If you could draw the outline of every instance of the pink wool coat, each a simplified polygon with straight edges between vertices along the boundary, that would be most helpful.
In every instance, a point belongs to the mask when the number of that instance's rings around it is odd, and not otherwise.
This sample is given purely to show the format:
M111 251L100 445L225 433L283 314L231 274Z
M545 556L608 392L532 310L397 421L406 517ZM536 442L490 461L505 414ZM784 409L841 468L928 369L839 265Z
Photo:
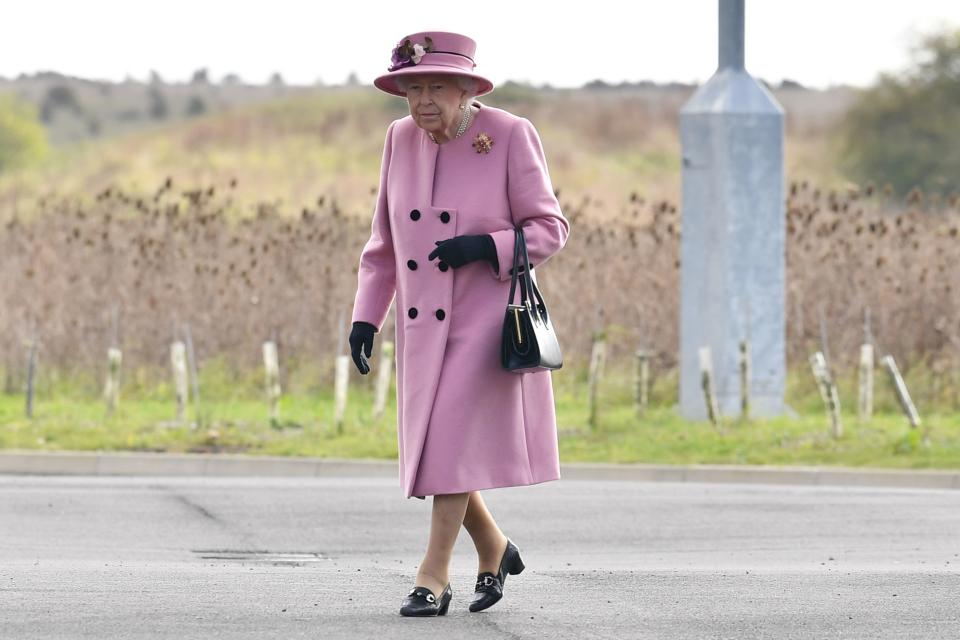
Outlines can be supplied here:
M529 120L477 102L480 109L464 135L442 144L434 143L409 115L389 124L383 153L378 196L369 236L360 258L352 321L368 321L380 330L395 297L397 306L395 353L397 374L399 474L405 498L539 483L560 478L555 406L550 371L516 374L503 369L500 362L501 331L509 292L514 243L514 226L523 225L531 265L539 267L564 246L570 229L554 194L539 134ZM429 256L438 241L456 236L491 233L497 249L499 271L483 259L455 269ZM479 153L471 143L481 131L494 140L489 153Z

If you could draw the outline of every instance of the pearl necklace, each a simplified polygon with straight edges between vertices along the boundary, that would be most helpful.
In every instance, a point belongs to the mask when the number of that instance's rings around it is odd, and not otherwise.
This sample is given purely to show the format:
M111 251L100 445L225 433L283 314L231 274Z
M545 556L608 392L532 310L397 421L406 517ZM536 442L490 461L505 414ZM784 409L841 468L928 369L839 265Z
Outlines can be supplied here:
M469 104L465 109L459 125L458 130L454 138L459 138L466 130L472 120L472 109ZM437 143L436 137L431 132L427 132L433 142Z

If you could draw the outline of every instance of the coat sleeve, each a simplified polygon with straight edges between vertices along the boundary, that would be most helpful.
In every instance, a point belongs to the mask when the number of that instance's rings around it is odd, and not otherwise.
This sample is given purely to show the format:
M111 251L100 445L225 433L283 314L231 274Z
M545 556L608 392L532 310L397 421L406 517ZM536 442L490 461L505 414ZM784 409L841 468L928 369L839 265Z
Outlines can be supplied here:
M527 118L520 118L514 123L508 144L507 177L508 196L512 219L515 226L521 226L525 236L531 267L539 266L563 247L569 234L570 225L562 213L553 189L542 144L538 134L532 123ZM499 269L495 270L492 263L489 267L493 276L500 280L511 280L514 245L514 229L491 232L496 247Z
M392 135L395 121L388 126L380 171L379 190L371 226L371 233L362 250L358 270L358 285L353 306L352 321L364 321L374 325L379 333L396 292L396 266L389 214L389 205L387 197L387 180L392 148Z

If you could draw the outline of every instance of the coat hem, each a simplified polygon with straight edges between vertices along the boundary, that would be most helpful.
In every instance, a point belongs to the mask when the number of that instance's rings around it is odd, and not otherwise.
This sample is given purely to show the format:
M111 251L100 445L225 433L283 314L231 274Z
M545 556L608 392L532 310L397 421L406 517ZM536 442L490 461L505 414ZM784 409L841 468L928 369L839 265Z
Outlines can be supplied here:
M411 495L406 498L414 497L424 499L428 495L443 495L457 493L465 493L473 491L477 491L500 488L531 486L561 479L560 473L539 479L534 479L528 482L524 481L512 483L501 483L485 484L481 486L477 486L466 488L457 488L453 490L434 494L427 493L424 497Z

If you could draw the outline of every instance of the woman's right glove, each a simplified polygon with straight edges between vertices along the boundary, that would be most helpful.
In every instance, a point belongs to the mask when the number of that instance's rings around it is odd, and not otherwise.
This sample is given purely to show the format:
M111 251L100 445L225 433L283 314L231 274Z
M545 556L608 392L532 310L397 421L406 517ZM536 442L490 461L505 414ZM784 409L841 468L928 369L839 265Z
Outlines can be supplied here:
M349 339L353 360L361 374L365 375L370 371L370 367L367 358L371 356L376 327L369 323L362 321L357 321L352 323L352 328Z

